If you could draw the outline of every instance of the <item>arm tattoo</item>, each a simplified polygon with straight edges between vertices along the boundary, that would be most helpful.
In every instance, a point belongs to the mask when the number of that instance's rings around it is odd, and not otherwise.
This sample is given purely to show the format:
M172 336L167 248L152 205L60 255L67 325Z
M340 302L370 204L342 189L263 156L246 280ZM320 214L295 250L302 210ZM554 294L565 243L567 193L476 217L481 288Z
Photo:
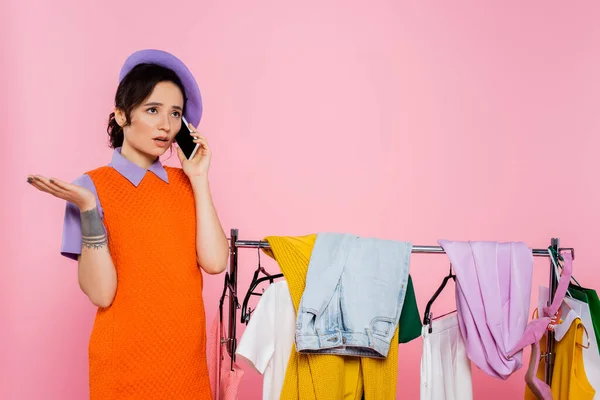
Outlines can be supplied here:
M104 247L107 243L107 237L105 229L97 208L92 209L87 211L81 212L81 221L82 243L85 247L92 249L98 249Z

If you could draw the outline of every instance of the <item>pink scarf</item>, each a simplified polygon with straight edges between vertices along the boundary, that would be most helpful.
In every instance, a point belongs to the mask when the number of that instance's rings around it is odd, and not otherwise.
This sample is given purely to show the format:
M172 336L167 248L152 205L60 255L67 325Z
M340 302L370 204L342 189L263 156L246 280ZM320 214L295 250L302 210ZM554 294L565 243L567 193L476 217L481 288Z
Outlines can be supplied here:
M212 400L238 400L238 388L242 379L244 372L237 363L233 363L233 371L231 368L231 361L227 352L224 348L226 345L226 341L221 342L224 330L222 321L220 321L218 312L211 326L208 336L207 358L210 384L212 393Z
M567 291L572 274L572 257L570 253L563 254L564 263L563 270L560 277L553 301L549 306L543 307L542 312L538 319L531 321L527 326L523 335L513 349L509 352L508 357L511 357L528 345L532 345L532 349L530 361L535 363L532 369L530 365L526 379L527 384L530 389L539 399L548 400L552 399L551 388L543 381L537 378L536 372L538 368L540 357L540 352L539 343L542 337L546 332L549 325L553 322L552 319L558 311Z

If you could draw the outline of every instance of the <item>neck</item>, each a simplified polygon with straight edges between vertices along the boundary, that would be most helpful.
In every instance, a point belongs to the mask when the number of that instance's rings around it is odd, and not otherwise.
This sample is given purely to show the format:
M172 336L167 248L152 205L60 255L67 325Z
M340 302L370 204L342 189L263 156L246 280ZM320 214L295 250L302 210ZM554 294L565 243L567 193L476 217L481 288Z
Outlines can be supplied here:
M156 161L157 157L146 154L139 151L134 148L124 141L123 145L121 149L121 155L128 160L142 168L147 169Z

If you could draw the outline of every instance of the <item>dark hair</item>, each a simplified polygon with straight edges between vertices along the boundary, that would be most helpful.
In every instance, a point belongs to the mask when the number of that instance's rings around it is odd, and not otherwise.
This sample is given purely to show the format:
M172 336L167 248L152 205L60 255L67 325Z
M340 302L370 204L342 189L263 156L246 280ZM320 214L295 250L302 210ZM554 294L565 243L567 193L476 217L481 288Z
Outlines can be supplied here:
M183 86L177 74L170 69L155 64L145 63L136 66L128 73L120 83L117 89L115 97L115 107L123 111L126 117L126 126L131 123L130 116L133 109L141 104L152 92L157 84L161 82L171 82L177 85L181 91L184 98L184 105L183 110L185 111L186 98ZM123 145L124 135L122 128L115 119L115 114L113 111L109 117L107 131L110 141L110 147L114 149Z

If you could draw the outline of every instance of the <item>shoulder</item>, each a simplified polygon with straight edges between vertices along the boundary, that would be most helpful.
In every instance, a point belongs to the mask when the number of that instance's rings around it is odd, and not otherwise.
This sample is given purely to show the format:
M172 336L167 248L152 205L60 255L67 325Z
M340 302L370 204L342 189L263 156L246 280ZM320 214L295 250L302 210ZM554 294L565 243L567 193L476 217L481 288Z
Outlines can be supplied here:
M185 173L182 168L172 167L168 166L164 166L166 172L169 180L169 182L176 182L181 183L187 186L190 185L189 179Z
M182 168L180 167L173 167L164 165L163 167L167 173L167 174L171 175L171 174L180 176L181 175L185 176L185 174Z
M106 165L88 171L83 174L82 176L86 176L91 179L92 179L97 176L104 174L115 169L110 166Z
M96 199L97 206L101 215L103 215L103 212L98 193L96 186L92 178L89 173L84 173L74 180L72 183L79 186L83 187L87 189L93 193Z
M270 285L273 292L273 296L278 305L282 306L293 305L288 285L287 280L283 279ZM264 291L266 292L270 288L266 288L268 289Z
M273 283L267 286L262 295L259 303L256 308L258 309L261 303L265 308L268 304L273 305L279 304L287 298L290 298L289 291L286 280L281 280Z
M91 177L88 173L84 173L74 180L72 183L76 185L84 187L95 192L95 186L93 181Z

